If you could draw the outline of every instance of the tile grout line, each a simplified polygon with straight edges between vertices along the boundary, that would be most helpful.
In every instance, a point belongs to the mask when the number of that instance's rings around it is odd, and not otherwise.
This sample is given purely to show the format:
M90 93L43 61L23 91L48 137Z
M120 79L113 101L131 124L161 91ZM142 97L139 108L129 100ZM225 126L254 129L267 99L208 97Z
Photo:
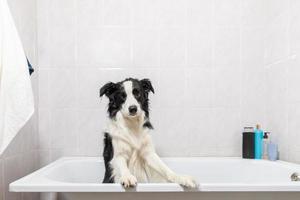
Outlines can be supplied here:
M75 76L77 80L76 79L76 83L79 83L79 76L78 57L78 30L79 32L78 26L79 28L78 13L79 9L78 4L78 0L76 0L74 1L75 13L74 19L75 27L75 31L74 35L75 39L74 51L75 61L76 71ZM75 134L76 136L76 146L75 150L79 152L79 130L76 130ZM77 107L79 104L79 97L80 96L76 95L76 99L75 108L77 111ZM78 113L76 110L76 118L78 121Z

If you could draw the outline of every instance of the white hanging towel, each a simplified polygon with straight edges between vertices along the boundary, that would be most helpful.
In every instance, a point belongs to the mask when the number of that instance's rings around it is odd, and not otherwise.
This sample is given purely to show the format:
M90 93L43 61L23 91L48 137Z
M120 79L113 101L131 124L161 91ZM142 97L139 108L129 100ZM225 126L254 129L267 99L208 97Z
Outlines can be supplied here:
M26 57L18 34L6 0L0 0L0 156L19 131L31 117L34 111L33 95Z

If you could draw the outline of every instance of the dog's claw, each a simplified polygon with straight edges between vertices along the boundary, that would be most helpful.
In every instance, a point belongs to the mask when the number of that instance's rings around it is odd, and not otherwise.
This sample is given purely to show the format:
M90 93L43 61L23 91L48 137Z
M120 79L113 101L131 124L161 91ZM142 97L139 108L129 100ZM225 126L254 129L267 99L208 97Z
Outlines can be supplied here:
M137 181L136 177L132 176L134 175L128 174L130 175L125 175L120 178L120 183L126 188L131 187L135 187L137 185Z
M178 180L174 181L181 185L188 188L197 188L198 186L197 182L196 181L193 177L184 175L180 175L182 176L178 176L176 179Z

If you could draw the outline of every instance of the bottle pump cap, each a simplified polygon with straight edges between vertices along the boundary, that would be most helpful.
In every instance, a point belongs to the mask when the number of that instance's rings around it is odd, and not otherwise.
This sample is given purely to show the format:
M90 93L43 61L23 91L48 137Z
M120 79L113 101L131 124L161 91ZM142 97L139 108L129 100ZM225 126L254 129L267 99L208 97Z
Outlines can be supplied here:
M263 137L264 139L268 139L270 132L264 132L264 136Z
M256 129L260 130L258 129L260 129L260 125L258 123L256 126Z

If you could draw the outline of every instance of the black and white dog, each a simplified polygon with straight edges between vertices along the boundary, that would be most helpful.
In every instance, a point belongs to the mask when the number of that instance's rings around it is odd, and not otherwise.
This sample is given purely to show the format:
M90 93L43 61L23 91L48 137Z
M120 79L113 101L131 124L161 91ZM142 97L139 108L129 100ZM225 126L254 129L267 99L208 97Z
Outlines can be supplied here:
M153 128L149 118L149 102L148 98L149 92L155 92L149 79L138 80L138 79L129 78L117 83L108 82L100 90L100 98L104 95L108 96L109 102L108 106L109 122L105 132L103 157L104 157L106 171L103 183L120 183L125 187L130 187L134 186L139 182L172 182L177 183L183 186L193 188L197 185L194 179L188 176L177 175L165 165L156 153L152 142L150 133Z

